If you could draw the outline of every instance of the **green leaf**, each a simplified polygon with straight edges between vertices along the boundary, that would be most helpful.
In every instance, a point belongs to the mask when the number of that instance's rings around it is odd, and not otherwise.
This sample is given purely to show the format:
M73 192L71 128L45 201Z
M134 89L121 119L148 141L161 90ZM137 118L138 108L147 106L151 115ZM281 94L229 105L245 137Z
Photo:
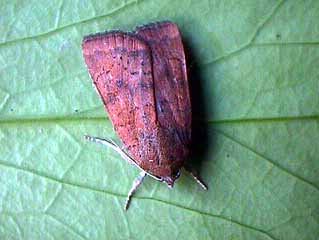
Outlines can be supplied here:
M257 1L253 0L205 1L186 0L94 1L2 1L0 11L0 239L237 239L297 239L319 239L319 112L319 2L315 0ZM209 191L203 192L188 174L184 172L172 191L164 185L148 178L138 190L128 211L123 210L124 201L138 170L124 161L115 151L83 141L83 134L117 139L101 102L93 88L82 58L81 42L84 35L112 29L131 30L137 25L166 19L177 22L190 51L189 64L195 123L202 125L202 129L195 129L194 136L202 130L206 138L196 138L194 160L199 160L202 178L208 183Z

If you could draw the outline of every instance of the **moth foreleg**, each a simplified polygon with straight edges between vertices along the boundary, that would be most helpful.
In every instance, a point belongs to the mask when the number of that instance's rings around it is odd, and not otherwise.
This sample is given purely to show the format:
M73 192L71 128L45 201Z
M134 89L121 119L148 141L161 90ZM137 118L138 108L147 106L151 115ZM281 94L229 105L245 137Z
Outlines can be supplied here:
M137 189L141 184L146 175L146 172L142 171L140 173L134 181L130 190L126 199L125 205L124 209L127 210L129 206L131 199L132 195L134 194Z

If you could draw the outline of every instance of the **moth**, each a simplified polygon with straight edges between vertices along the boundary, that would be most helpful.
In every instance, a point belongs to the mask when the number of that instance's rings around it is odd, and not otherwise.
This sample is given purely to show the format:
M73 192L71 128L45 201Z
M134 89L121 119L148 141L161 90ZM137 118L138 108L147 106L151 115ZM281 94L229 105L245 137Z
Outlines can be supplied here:
M138 27L133 32L113 31L101 33L84 37L82 44L83 56L94 85L101 98L115 130L124 146L120 146L111 140L96 137L86 136L86 139L112 148L130 163L135 165L141 172L134 182L125 202L125 211L128 207L132 196L145 177L149 176L159 181L167 183L168 187L172 187L180 175L180 171L183 166L200 185L203 189L207 189L206 185L202 182L197 174L188 166L186 161L189 155L189 146L191 142L191 105L188 82L185 56L180 32L176 24L167 20Z

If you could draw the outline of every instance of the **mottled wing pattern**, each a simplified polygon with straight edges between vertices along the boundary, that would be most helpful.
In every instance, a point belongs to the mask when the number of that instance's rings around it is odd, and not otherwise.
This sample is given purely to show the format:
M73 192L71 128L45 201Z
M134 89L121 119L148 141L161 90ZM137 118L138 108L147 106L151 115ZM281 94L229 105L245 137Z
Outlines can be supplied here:
M135 33L147 42L151 48L153 61L153 71L157 112L158 120L161 126L171 131L171 135L177 134L179 139L184 146L188 146L191 140L191 104L190 99L184 50L180 33L177 25L171 22L163 22L146 25L138 28Z
M147 172L158 177L172 185L188 154L188 146L191 136L191 109L184 52L180 34L176 25L169 22L163 22L145 26L137 29L135 33L112 32L93 36L85 39L82 47L85 60L94 83L102 99L116 131L128 152L139 166Z
M155 107L154 90L152 72L151 52L147 44L131 34L120 32L111 32L103 34L97 35L85 38L82 45L84 58L95 86L101 97L112 122L115 130L119 136L128 152L133 157L137 164L147 171L152 166L144 162L149 161L155 164L155 160L158 156L158 150L156 145L158 136L157 119Z

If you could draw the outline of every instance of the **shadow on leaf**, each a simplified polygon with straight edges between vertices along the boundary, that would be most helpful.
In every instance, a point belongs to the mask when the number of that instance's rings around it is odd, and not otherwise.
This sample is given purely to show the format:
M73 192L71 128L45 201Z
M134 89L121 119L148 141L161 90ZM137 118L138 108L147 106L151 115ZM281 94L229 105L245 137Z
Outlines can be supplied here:
M188 69L189 84L191 100L192 108L192 142L190 147L191 151L191 155L189 161L190 166L196 171L200 174L203 163L205 159L209 159L208 154L212 151L207 148L213 146L214 146L215 139L215 135L210 133L209 128L208 118L207 111L207 104L205 100L204 91L204 81L201 69L199 65L199 60L200 56L197 55L191 46L190 42L192 42L187 38L183 38L183 42L185 50L186 58ZM208 106L211 108L213 106Z

